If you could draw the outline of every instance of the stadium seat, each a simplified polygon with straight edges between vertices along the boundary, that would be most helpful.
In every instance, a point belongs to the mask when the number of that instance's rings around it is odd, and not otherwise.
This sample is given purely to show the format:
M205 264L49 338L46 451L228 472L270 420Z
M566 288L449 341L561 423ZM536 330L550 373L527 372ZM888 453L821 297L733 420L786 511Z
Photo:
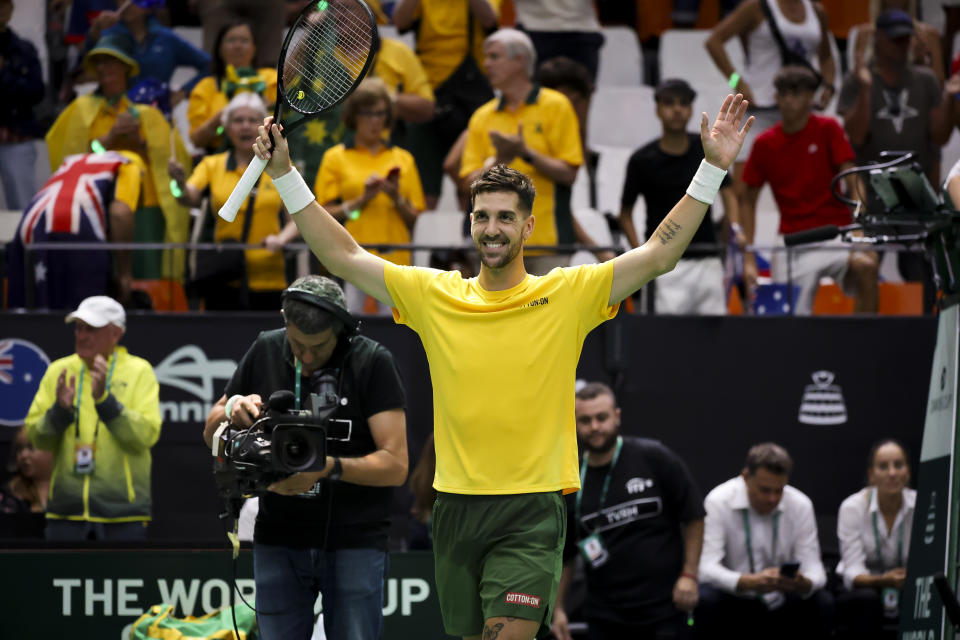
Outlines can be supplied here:
M462 234L463 214L455 211L427 211L418 216L413 229L411 239L413 244L443 247L460 246L464 244ZM417 266L429 266L430 260L430 250L415 250L412 257L413 264Z
M660 52L661 78L683 78L698 92L693 107L694 115L705 111L710 118L714 117L724 97L730 92L730 88L705 48L704 43L710 34L710 30L669 29L663 33L660 43ZM728 40L725 46L727 54L735 69L742 71L745 65L743 49L738 39Z
M168 311L184 312L189 310L183 286L180 281L172 279L150 279L146 280L132 280L131 289L145 292L150 296L154 311Z
M659 136L661 131L660 123L655 116L655 107L653 97L653 89L647 86L625 87L600 86L594 93L589 114L587 139L590 146L624 147L633 150Z
M915 282L880 282L879 287L879 294L878 315L922 315L923 295L922 284ZM833 282L820 284L813 305L813 315L843 315L852 314L854 310L854 299L845 295L840 286Z
M15 210L0 210L0 245L4 245L12 240L20 221L22 212Z
M600 50L599 61L596 83L597 87L617 87L621 86L636 87L641 86L642 74L642 56L640 46L635 29L623 26L603 27L604 44Z
M391 25L379 25L378 28L379 34L381 38L390 38L402 41L409 47L414 50L416 50L415 42L416 42L414 30L410 30L402 34L399 33L395 25L389 24Z
M201 27L197 26L176 26L172 28L175 33L199 49L203 50L203 31Z

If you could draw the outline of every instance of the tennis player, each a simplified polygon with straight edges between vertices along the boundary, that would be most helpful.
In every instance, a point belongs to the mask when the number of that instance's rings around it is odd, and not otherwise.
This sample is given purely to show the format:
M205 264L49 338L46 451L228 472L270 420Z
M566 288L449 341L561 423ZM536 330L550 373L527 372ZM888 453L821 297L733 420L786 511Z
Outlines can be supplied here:
M501 165L488 168L472 185L471 234L482 265L477 278L463 279L459 272L394 265L362 249L342 226L319 205L291 162L280 128L267 117L254 148L258 156L269 160L266 169L307 243L326 268L393 309L394 319L418 332L428 357L434 393L437 498L433 516L437 588L445 626L448 634L486 640L527 640L547 634L561 571L566 517L562 495L579 489L577 450L573 403L576 365L586 334L616 314L621 301L655 277L671 270L687 247L752 124L752 116L741 126L748 105L741 95L726 97L712 126L702 113L701 134L705 158L686 193L645 244L604 263L556 269L541 277L529 275L524 269L523 246L534 230L532 183L527 176ZM272 150L266 127L270 128L277 147Z

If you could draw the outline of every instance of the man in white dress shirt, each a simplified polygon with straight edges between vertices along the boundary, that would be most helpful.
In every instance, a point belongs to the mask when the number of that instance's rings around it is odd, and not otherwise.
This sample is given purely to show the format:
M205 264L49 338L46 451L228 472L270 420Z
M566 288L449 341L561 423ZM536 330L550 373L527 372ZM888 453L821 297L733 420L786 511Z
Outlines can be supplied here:
M714 488L705 499L706 516L703 548L700 561L700 602L696 611L697 637L715 638L733 632L737 638L826 638L832 625L833 600L824 589L826 574L821 560L815 514L811 500L803 493L787 484L792 465L791 456L781 447L771 442L751 447L741 474Z

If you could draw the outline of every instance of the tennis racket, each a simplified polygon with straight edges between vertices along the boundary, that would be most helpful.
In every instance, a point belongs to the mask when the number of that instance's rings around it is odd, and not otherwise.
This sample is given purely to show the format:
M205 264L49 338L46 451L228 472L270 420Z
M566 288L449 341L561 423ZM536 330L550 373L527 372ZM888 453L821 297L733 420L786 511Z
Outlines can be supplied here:
M318 0L304 8L285 38L278 64L278 82L274 121L282 122L285 136L306 121L335 107L350 95L367 73L379 44L378 32L373 14L363 0ZM267 161L254 156L237 185L218 213L225 221L232 222L263 171Z

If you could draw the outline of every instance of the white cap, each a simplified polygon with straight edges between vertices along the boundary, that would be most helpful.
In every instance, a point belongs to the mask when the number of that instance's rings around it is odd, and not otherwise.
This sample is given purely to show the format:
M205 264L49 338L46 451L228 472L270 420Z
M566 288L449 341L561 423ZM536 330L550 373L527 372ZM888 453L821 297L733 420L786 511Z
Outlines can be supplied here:
M108 296L92 296L83 300L75 311L66 316L65 322L71 322L78 319L93 327L99 328L112 324L124 329L126 319L125 312L121 304Z

